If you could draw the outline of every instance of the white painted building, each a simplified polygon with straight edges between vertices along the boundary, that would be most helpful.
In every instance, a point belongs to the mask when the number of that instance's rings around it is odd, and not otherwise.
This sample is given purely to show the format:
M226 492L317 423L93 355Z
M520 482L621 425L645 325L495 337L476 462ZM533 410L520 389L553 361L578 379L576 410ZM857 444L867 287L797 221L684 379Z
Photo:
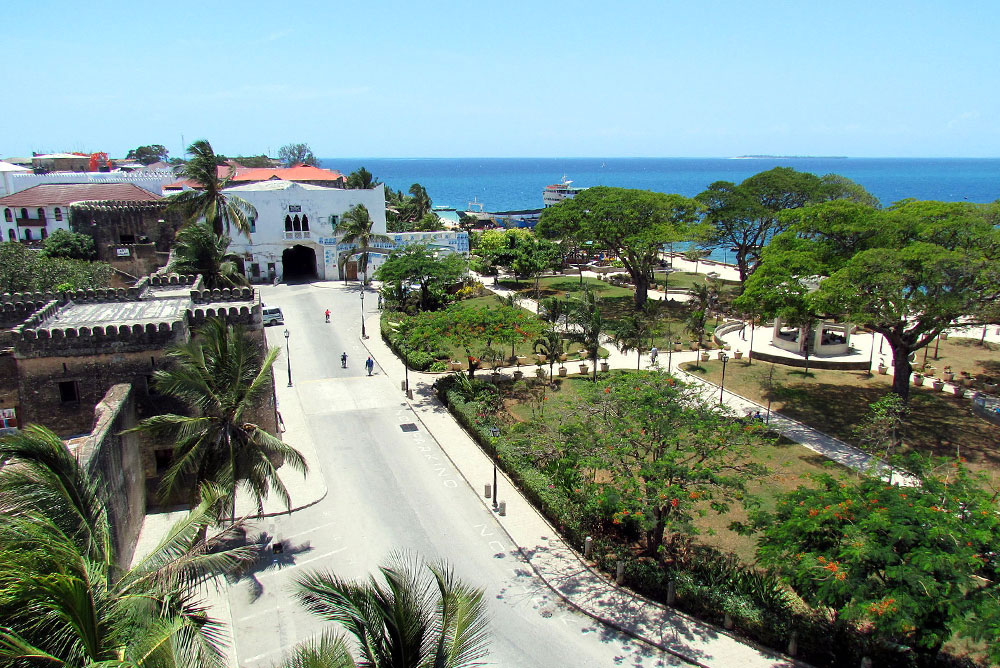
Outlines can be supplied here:
M386 234L384 185L370 189L353 189L333 188L280 180L271 180L226 189L226 193L234 194L250 202L257 209L257 218L248 243L244 237L234 234L230 250L243 258L247 275L253 281L267 281L314 277L323 280L331 280L357 277L357 268L354 262L346 263L343 275L337 262L343 253L354 247L340 243L334 229L346 211L360 203L366 207L373 222L372 233ZM413 243L426 243L442 252L459 252L467 255L469 251L468 234L460 231L389 233L390 243L378 243L373 246L386 250L384 254L372 252L369 257L369 277L393 249Z
M244 258L246 271L251 280L268 281L275 278L308 277L331 279L338 277L335 237L333 231L343 214L359 203L366 207L373 222L373 233L384 234L386 229L384 185L371 189L347 189L326 187L280 180L271 180L226 189L226 193L236 195L250 202L258 213L250 241L234 234L231 250Z
M16 191L13 185L13 176L17 174L30 174L32 170L11 163L0 161L0 197L3 197Z
M174 182L177 178L171 170L125 172L121 171L105 172L55 172L43 174L36 174L29 170L14 172L9 176L10 190L6 194L18 192L38 185L57 184L107 184L128 183L142 188L157 195L163 195L163 186Z

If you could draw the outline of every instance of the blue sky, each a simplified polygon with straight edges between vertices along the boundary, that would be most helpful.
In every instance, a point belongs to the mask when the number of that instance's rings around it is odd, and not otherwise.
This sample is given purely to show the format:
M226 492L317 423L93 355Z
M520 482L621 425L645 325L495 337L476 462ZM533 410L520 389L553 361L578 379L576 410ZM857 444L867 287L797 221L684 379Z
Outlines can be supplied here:
M185 2L7 2L3 11L5 104L0 125L0 156L27 155L32 151L103 150L117 156L140 144L161 143L178 156L184 143L207 137L218 151L228 155L273 152L288 142L308 142L319 157L727 156L749 154L1000 157L1000 39L1000 3L990 0L947 3L913 0L906 2L717 1L601 2Z

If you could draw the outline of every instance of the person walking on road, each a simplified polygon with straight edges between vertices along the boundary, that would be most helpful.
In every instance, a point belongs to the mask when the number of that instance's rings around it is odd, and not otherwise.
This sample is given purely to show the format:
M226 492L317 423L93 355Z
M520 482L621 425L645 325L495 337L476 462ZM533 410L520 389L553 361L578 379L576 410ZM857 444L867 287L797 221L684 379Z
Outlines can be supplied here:
M347 368L347 359L348 357L346 352L347 351L343 352L341 356L342 368Z
M329 309L326 309L325 314L325 320L328 324L330 321L330 315L331 313Z
M658 353L658 349L654 346L653 346L650 351L650 362L651 364L655 364L657 359Z
M374 362L371 356L368 356L365 365L367 370L368 376L372 376L374 366Z

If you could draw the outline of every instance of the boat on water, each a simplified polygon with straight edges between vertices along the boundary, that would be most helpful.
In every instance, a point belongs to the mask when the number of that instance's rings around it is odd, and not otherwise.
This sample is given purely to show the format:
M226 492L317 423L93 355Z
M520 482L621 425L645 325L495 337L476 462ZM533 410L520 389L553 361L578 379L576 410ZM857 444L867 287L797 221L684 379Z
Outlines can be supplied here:
M451 211L456 211L455 208L448 205L436 205L432 207L432 211L444 211L442 212Z
M572 199L577 194L587 188L572 186L572 181L567 179L564 175L561 183L545 186L543 193L543 203L546 208L552 206L566 199Z

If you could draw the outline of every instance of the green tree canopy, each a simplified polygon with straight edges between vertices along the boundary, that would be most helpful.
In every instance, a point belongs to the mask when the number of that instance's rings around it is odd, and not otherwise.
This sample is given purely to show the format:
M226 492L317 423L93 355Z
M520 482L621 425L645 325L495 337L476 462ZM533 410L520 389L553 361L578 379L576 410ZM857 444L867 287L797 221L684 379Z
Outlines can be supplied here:
M346 187L352 189L369 189L373 188L381 183L379 179L375 178L363 165L356 170L350 173L346 179Z
M168 160L169 151L162 145L144 145L131 150L127 154L126 159L135 160L145 165L149 165L158 162L162 162Z
M985 219L983 207L972 204L906 200L882 211L851 201L834 201L809 206L786 214L788 230L775 238L762 255L759 269L746 283L744 293L734 304L739 310L769 317L779 316L800 322L830 315L871 329L885 337L892 351L894 370L893 391L905 399L909 394L909 380L912 370L909 355L930 343L942 330L964 316L976 314L984 304L1000 299L1000 232Z
M741 281L745 281L756 269L762 250L773 236L783 231L790 221L780 215L782 211L798 208L812 203L841 198L877 205L877 201L856 183L837 175L829 175L822 178L786 167L778 167L749 177L738 185L727 181L714 182L695 198L705 207L705 220L710 226L706 242L733 247Z
M246 277L239 271L238 256L229 252L230 237L225 234L217 236L210 225L206 220L198 220L190 223L180 230L176 237L173 252L169 266L170 271L182 274L201 275L206 286L211 289L231 288L248 285Z
M90 236L61 229L57 229L42 244L44 256L52 258L61 258L81 260L93 260L97 256L94 241Z
M454 253L440 254L425 244L413 244L393 251L383 264L376 269L375 278L383 282L403 286L411 285L418 286L420 296L419 307L422 311L438 308L444 304L446 289L461 280L467 272L468 263L462 255Z
M876 476L837 478L828 474L817 475L815 487L801 487L780 497L773 511L752 511L750 527L759 532L758 557L763 565L779 572L807 602L833 609L841 621L868 628L878 637L910 646L932 655L955 633L994 641L1000 632L1000 559L995 550L1000 541L1000 521L996 500L985 481L970 474L961 463L955 462L938 470L922 470L918 487L890 486ZM987 643L993 660L1000 660L1000 645ZM908 468L916 471L921 464L910 461Z
M699 206L694 200L673 194L669 195L647 191L605 187L588 188L577 195L543 211L535 232L546 239L561 239L567 235L580 240L588 240L616 254L627 270L635 287L634 304L639 309L645 302L662 244L696 238Z
M287 168L298 164L302 164L310 166L318 166L318 161L307 143L293 143L282 146L279 150L278 157Z
M370 251L375 250L382 250L374 248L375 243L391 243L388 236L373 232L374 222L371 218L368 210L364 205L359 203L345 213L336 227L334 233L341 236L340 243L347 244L352 244L356 247L341 257L341 262L354 255L359 255L359 264L363 274L364 283L368 284L368 270Z
M61 289L88 289L105 288L109 286L113 270L108 263L49 257L18 242L0 242L0 293L39 292Z

